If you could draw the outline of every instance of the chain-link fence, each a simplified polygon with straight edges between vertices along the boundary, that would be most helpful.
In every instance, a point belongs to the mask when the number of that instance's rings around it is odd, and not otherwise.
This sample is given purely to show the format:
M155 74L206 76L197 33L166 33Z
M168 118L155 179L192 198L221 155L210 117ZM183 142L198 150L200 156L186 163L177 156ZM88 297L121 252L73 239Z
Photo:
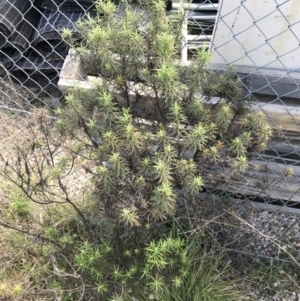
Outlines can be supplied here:
M182 44L181 57L182 62L188 62L198 48L206 47L213 51L210 68L221 73L226 69L228 65L232 65L237 76L241 79L247 95L256 97L255 110L263 110L274 131L274 138L266 151L250 162L251 169L242 178L227 184L226 190L230 198L243 202L250 201L256 202L256 207L267 211L262 212L251 209L244 216L248 221L243 232L234 233L233 241L239 241L242 237L254 235L252 239L248 240L248 245L240 246L239 252L253 253L277 260L287 246L293 246L299 253L300 243L300 221L298 217L300 210L300 115L299 101L300 95L300 81L300 16L297 0L269 0L260 2L253 0L202 0L184 4L187 13L182 31L184 39ZM76 31L76 22L89 14L93 16L93 0L47 0L0 0L0 107L2 119L1 130L4 136L16 139L21 136L24 128L18 125L18 120L33 107L46 107L52 109L59 106L67 89L65 82L62 91L57 87L64 64L70 76L62 79L73 81L86 81L81 76L76 62L64 62L69 50L61 35L62 29L66 28ZM168 5L169 13L175 13L181 6L180 1L173 1L172 8ZM228 229L220 224L219 235L224 237L233 235ZM5 138L1 143L1 150L5 150ZM212 185L206 193L214 190ZM238 244L232 243L235 250ZM293 258L298 258L299 254L295 254Z
M277 135L266 152L259 159L265 162L276 163L273 170L275 179L285 167L293 167L295 172L294 176L295 182L290 182L287 187L289 191L284 191L275 186L267 194L274 200L284 200L288 206L293 201L297 203L300 199L299 190L299 112L298 108L299 90L299 65L296 60L300 52L299 43L300 37L298 33L300 16L295 8L296 1L266 1L258 6L254 1L223 1L220 7L218 19L214 33L213 44L214 52L212 62L215 69L219 70L225 65L232 64L249 94L254 95L258 101L257 107L265 113Z

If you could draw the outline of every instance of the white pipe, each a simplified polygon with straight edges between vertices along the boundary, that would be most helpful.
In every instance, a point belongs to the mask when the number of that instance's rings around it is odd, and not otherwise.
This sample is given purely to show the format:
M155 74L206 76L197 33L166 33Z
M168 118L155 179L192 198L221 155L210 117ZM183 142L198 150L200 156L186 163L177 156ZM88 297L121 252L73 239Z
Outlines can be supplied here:
M183 21L181 32L182 32L182 40L181 57L181 62L185 64L187 62L188 58L187 38L188 34L188 32L187 28L188 22L187 17L186 15Z
M173 9L179 9L181 7L185 8L183 9L196 10L204 10L202 11L209 10L218 10L219 4L188 4L188 3L181 5L183 4L177 3L173 3L172 6Z

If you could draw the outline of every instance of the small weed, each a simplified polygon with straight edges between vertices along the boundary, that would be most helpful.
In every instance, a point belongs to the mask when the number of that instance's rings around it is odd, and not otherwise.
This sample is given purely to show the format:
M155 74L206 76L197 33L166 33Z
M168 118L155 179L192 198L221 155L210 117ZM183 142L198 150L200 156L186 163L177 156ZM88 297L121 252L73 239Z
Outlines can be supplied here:
M18 298L22 295L24 290L23 291L23 286L20 284L15 284L12 288L12 296L16 298Z

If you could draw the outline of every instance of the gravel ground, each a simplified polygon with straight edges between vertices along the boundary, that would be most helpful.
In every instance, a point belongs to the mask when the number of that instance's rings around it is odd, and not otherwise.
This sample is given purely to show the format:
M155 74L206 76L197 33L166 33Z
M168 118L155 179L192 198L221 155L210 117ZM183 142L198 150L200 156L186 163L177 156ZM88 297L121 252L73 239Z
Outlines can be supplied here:
M1 73L0 71L0 104L2 108L7 108L18 109L22 110L28 108L29 104L30 106L30 101L35 98L35 90L31 90L27 88L16 85L8 74L7 75L3 69Z
M57 107L59 100L52 96L48 93L40 90L36 88L28 88L24 86L20 86L14 83L10 76L2 73L2 78L1 75L1 70L0 72L0 109L10 109L16 112L20 111L24 112L32 107L32 105L37 106L45 106L49 108Z
M294 256L296 257L300 255L300 216L290 214L262 211L254 209L247 217L246 219L242 221L243 227L243 231L236 233L234 237L237 239L241 239L246 242L247 237L252 239L247 239L250 242L242 248L248 252L257 254L260 256L271 257L277 259L286 254L286 251L297 251Z
M251 254L258 258L267 259L270 265L274 262L274 271L280 275L286 276L286 271L280 269L280 263L291 263L298 271L298 278L300 273L300 216L290 214L253 210L247 217L243 223L242 230L234 235L234 239L243 241L243 244L240 248L243 252ZM286 281L287 277L283 277L284 280L271 281L269 289L262 289L252 293L255 300L264 301L300 301L300 283L293 283L293 288L289 289L293 281L294 271L288 271L291 277L291 281Z

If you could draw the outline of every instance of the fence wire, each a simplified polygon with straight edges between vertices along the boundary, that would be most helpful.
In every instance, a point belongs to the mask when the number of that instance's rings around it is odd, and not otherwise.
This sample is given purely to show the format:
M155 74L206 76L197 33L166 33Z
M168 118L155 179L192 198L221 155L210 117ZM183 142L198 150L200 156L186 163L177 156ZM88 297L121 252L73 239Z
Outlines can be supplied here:
M222 72L229 65L233 65L236 75L241 79L246 91L257 99L255 109L265 113L276 134L268 149L251 163L253 170L248 173L245 181L230 184L231 197L242 202L255 201L257 208L265 210L249 209L248 213L242 212L240 217L248 221L243 230L234 234L220 223L220 228L216 230L219 236L233 238L232 245L226 248L242 253L255 254L279 260L284 248L295 247L299 252L300 246L300 150L300 88L300 63L300 17L297 0L270 0L259 4L254 0L200 0L184 4L187 12L183 30L184 38L180 57L185 63L192 58L197 48L208 47L213 51L211 66L215 71ZM0 95L1 129L2 134L1 151L5 150L9 144L8 137L18 140L23 134L23 128L18 121L25 118L19 113L25 113L34 107L46 107L52 109L59 105L64 96L58 87L59 76L69 49L61 35L62 29L66 28L76 31L76 22L89 14L93 15L93 0L47 0L0 0ZM169 13L175 13L180 7L180 1L174 1ZM238 245L244 235L252 238L247 245ZM206 194L215 192L207 190ZM294 255L299 259L299 253Z

